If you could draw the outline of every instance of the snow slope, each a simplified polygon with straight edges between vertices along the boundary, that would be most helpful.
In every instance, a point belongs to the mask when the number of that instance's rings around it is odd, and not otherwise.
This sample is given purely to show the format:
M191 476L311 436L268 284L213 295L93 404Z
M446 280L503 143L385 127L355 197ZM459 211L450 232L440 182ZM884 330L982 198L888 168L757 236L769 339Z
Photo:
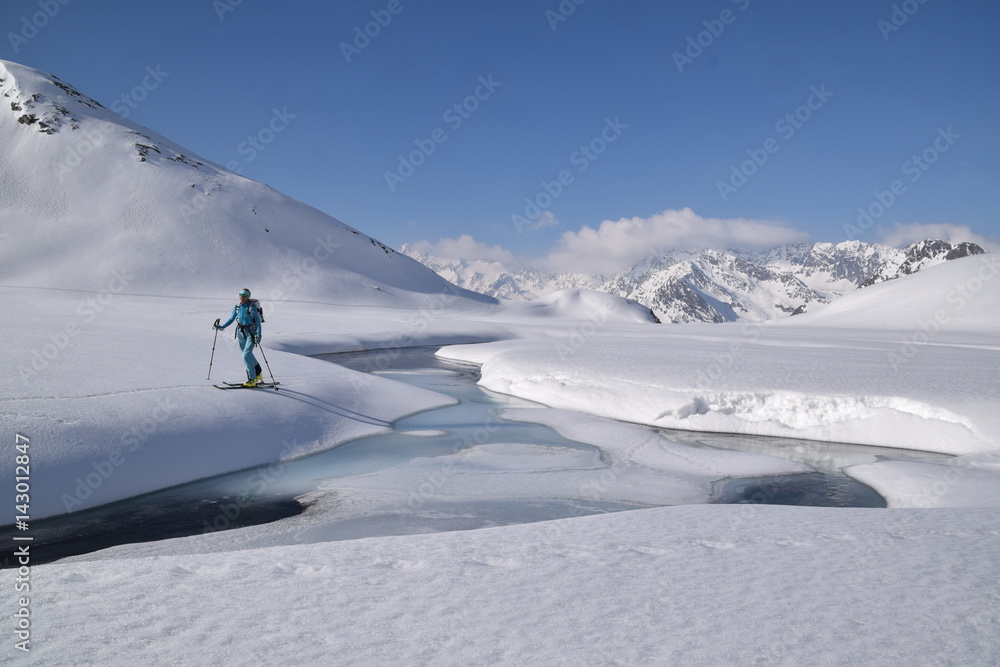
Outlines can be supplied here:
M695 326L622 336L603 336L598 326L574 348L533 341L513 341L445 349L442 356L483 364L482 386L557 407L586 411L606 417L671 428L783 436L954 453L1000 450L1000 384L995 379L1000 376L1000 292L992 282L997 274L996 258L985 255L956 260L906 278L860 290L821 312L766 325Z
M649 323L660 323L651 310L632 300L598 291L579 288L567 288L530 301L509 303L504 310L505 315L516 318L539 317L559 317L572 320L590 317L603 323L609 320L616 322Z
M1000 525L995 510L871 510L738 505L651 509L483 530L331 542L198 555L118 559L41 566L33 569L35 630L29 664L326 665L392 664L609 665L995 665L1000 658L1000 618L997 611Z
M1000 318L996 309L1000 300L1000 255L984 254L954 260L928 268L895 283L883 282L854 292L814 313L807 313L791 321L775 323L780 326L822 327L840 329L847 327L923 331L929 339L918 344L925 346L932 343L937 334L965 332L992 335L1000 331Z
M177 144L108 110L54 77L8 61L0 61L0 147L0 234L0 283L7 285L66 288L162 295L196 294L229 297L245 285L267 301L295 298L342 304L424 305L421 296L448 293L483 302L494 300L455 288L419 264L323 213L207 161Z

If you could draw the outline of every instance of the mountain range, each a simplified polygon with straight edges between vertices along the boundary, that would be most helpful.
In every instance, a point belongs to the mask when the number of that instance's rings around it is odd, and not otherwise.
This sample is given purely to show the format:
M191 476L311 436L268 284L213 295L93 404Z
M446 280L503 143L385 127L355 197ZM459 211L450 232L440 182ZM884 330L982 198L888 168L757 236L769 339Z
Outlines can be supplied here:
M747 321L763 321L814 310L853 290L909 274L951 259L985 252L978 244L964 242L954 245L942 240L924 240L905 249L858 241L835 243L799 243L762 251L736 250L669 250L656 252L613 276L550 272L529 268L510 269L501 261L490 259L465 260L436 257L407 244L399 251L416 259L456 285L501 299L532 300L565 288L587 288L630 298L650 308L661 321L674 323Z

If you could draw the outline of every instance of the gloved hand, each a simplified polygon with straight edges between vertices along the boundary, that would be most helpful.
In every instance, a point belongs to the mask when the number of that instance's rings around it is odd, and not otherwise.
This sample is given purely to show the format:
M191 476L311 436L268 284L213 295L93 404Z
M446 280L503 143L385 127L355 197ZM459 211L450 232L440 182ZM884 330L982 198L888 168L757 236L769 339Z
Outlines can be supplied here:
M255 336L254 339L255 344L259 345L261 341L261 337L259 334Z
M223 330L223 329L220 325L221 318L217 318L213 324L213 328L216 330Z

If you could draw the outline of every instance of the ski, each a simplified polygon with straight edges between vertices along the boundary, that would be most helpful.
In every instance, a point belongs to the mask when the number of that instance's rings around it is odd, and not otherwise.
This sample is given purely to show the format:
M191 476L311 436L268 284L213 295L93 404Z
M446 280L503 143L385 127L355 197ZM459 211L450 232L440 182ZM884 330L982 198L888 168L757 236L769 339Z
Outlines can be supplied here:
M216 388L225 390L234 389L252 389L261 388L278 390L277 383L260 383L253 387L247 387L240 383L224 383L221 385L218 384L212 385Z

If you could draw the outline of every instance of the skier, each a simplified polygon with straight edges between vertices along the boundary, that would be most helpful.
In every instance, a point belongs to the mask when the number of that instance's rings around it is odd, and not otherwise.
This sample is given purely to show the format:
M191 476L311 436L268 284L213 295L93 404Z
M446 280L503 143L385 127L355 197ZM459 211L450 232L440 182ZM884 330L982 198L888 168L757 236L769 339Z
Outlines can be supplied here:
M237 324L237 340L243 351L243 358L247 372L248 380L243 386L254 387L262 380L262 368L253 355L253 348L261 342L262 324L258 301L250 298L251 292L245 288L239 292L240 302L234 306L230 318L221 325L217 319L214 327L219 330L224 330L235 320Z

